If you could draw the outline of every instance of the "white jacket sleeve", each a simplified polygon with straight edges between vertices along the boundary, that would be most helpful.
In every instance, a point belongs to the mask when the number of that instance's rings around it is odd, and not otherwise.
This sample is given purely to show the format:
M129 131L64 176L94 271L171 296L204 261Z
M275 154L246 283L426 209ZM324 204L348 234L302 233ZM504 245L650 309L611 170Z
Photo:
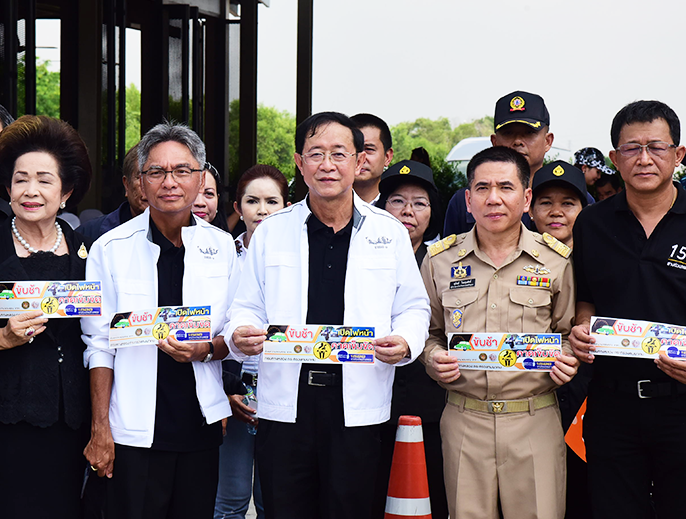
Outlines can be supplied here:
M90 249L86 264L86 281L100 281L102 289L102 315L98 317L89 317L80 319L83 333L82 339L86 346L84 353L84 364L86 368L91 369L98 367L106 367L112 369L114 365L115 350L109 348L109 329L110 319L116 305L116 292L112 276L110 271L102 240L97 240Z
M230 356L239 361L245 360L248 356L241 352L234 344L232 338L233 333L237 327L251 325L261 329L267 321L264 290L265 286L264 277L265 250L262 230L260 225L253 234L243 267L238 286L232 303L227 313L227 323L223 331L224 339L230 351Z
M397 281L396 294L392 308L391 323L392 329L391 334L402 336L407 342L410 348L411 358L401 360L395 365L400 366L413 362L423 351L428 334L428 330L431 313L429 299L418 268L408 235L407 240L400 240L397 251Z

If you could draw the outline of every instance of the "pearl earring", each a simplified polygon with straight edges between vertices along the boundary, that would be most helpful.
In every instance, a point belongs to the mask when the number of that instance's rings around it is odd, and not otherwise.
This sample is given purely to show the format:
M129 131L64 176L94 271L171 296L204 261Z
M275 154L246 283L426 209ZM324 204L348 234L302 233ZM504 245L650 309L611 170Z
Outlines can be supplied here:
M244 216L243 218L242 214L239 218L241 221L244 220Z
M59 207L61 208L59 209L63 209L62 210L66 208L66 204L63 200L63 202L61 202Z

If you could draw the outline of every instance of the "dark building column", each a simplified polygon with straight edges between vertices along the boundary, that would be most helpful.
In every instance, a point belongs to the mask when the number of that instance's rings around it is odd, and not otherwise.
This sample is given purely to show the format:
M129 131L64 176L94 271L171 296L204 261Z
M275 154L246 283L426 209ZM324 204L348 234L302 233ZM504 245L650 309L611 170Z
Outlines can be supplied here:
M241 5L240 34L240 89L239 170L239 175L257 162L257 146L256 142L257 126L257 12L258 0L242 0Z
M300 124L312 114L312 83L313 29L313 0L298 0L297 31L297 68L296 117L296 124ZM302 200L308 191L300 173L296 170L296 185L295 196L296 200Z

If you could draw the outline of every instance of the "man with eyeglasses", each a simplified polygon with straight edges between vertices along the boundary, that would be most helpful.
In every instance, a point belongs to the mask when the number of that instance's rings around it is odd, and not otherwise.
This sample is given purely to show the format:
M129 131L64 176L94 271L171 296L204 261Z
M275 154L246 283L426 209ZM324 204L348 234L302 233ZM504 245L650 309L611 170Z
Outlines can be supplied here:
M263 326L340 325L375 328L373 365L363 365L345 361L345 355L321 364L306 360L302 362L266 362L260 358L258 392L258 426L256 446L265 512L272 519L370 518L379 458L380 424L389 419L395 366L410 363L422 351L429 321L429 303L416 264L407 230L391 214L363 202L354 192L353 183L365 161L363 134L347 116L332 111L313 115L297 127L295 162L310 190L307 198L268 217L260 225L252 238L241 279L231 310L231 320L224 333L236 358L260 354L267 332Z
M594 365L584 423L584 437L587 456L591 505L594 517L652 518L651 495L658 518L680 518L684 516L683 493L686 483L686 363L663 354L654 359L594 355L594 340L589 333L590 316L638 320L686 326L686 191L672 178L686 151L680 144L680 124L676 112L659 101L637 101L622 108L614 118L611 129L612 150L609 155L625 183L625 189L606 201L590 206L579 215L574 228L574 261L577 279L576 325L570 335L570 343L580 360Z
M477 222L470 232L457 236L452 235L432 245L421 267L421 273L430 298L432 314L428 340L421 358L429 375L449 392L441 420L445 482L450 517L463 518L498 519L500 506L504 519L534 518L561 519L565 516L565 447L555 389L571 380L577 371L578 361L572 354L567 341L574 315L574 281L569 249L551 236L542 236L526 229L520 219L528 209L533 194L529 184L529 167L523 156L510 148L495 146L473 156L467 168L467 206ZM448 345L464 340L463 334L490 333L562 334L562 352L550 371L461 369L458 359L447 351ZM481 360L494 362L513 350L505 350L499 354L483 352Z
M138 165L141 171L141 189L150 206L140 215L104 234L91 248L86 267L86 278L103 282L102 316L82 320L83 337L87 347L84 357L91 376L92 424L91 439L84 452L94 472L107 478L107 518L212 518L218 477L219 447L222 441L221 420L231 414L229 403L223 391L220 360L229 353L221 334L237 281L235 248L230 235L192 215L191 207L204 182L205 146L197 135L186 126L164 123L153 127L138 144ZM109 348L108 335L112 314L178 306L211 306L212 341L180 343L173 334L155 344L115 349Z
M500 98L496 103L494 115L494 132L491 136L492 146L503 146L513 149L522 155L529 164L531 179L543 165L545 154L551 147L554 139L553 133L549 131L550 119L548 110L542 97L536 94L523 91L515 91ZM450 201L446 210L443 236L468 232L474 226L475 218L468 209L465 200L467 188L463 188L457 191ZM527 212L521 219L528 229L532 227L531 220Z
M379 185L381 176L390 163L393 157L392 138L388 125L380 117L371 114L361 113L350 117L364 136L364 142L365 160L357 177L354 182L354 190L359 197L366 202L372 204L379 198Z

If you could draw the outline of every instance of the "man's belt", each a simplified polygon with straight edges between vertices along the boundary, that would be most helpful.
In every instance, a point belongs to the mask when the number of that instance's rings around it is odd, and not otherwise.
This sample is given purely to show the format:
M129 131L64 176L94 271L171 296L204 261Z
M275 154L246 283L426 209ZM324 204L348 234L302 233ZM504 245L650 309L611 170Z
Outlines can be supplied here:
M307 374L307 381L308 385L315 386L341 386L341 377L339 374L330 372L323 371L309 370Z
M676 381L654 381L648 380L630 381L600 378L597 381L602 387L630 395L638 396L640 398L659 398L679 396L686 394L686 385L680 383Z
M471 410L494 414L500 414L530 412L555 405L557 401L554 392L519 400L482 400L474 399L453 391L448 391L448 402L454 405L462 407Z

